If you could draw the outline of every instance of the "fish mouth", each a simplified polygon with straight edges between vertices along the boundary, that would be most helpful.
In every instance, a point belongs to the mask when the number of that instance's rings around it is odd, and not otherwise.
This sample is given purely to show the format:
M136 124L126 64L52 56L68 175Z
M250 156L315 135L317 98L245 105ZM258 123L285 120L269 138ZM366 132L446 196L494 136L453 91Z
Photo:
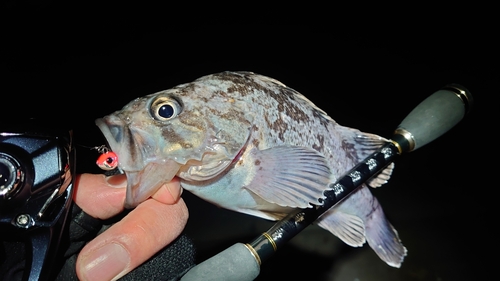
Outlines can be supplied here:
M125 201L125 208L132 209L153 195L162 185L171 181L182 165L171 159L158 162L150 161L148 155L154 153L145 149L145 147L152 147L147 144L147 139L137 132L133 133L121 119L115 116L110 115L103 118L97 119L95 122L105 138L111 150L117 154L118 158L118 167L126 174L127 180L127 189Z
M119 167L125 171L137 172L141 170L145 164L144 163L147 157L147 151L142 151L143 148L148 146L144 145L146 141L137 134L132 133L124 121L117 117L112 115L110 115L96 120L95 122L106 140L111 150L116 153L118 157Z

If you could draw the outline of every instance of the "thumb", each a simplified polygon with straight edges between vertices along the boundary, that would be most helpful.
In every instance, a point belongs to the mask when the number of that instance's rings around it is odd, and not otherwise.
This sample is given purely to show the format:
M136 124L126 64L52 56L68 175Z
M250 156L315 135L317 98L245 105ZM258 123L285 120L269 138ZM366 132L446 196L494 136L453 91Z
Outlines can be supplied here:
M120 221L112 226L85 246L80 253L76 263L77 275L82 280L116 280L140 265L179 236L188 220L187 208L182 198L172 205L164 204L153 199L149 199L139 205Z

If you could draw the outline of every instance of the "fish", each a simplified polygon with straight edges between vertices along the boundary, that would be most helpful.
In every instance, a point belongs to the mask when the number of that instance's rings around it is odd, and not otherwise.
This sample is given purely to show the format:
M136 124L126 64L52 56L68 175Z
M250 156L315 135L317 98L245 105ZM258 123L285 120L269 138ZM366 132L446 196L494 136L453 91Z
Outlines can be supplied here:
M178 85L170 89L136 98L119 110L95 121L111 149L118 157L118 166L127 176L126 208L133 208L151 196L164 184L178 176L182 188L211 203L223 208L269 220L279 220L298 208L310 208L321 204L325 197L324 192L343 175L390 140L383 137L338 124L325 112L299 92L270 77L246 71L226 71L203 76L191 82ZM389 180L395 166L392 162L384 170L364 184L344 200L321 215L314 223L330 232L348 245L361 248L366 242L387 265L394 267L400 267L407 252L396 230L387 219L379 202L369 189L381 186Z

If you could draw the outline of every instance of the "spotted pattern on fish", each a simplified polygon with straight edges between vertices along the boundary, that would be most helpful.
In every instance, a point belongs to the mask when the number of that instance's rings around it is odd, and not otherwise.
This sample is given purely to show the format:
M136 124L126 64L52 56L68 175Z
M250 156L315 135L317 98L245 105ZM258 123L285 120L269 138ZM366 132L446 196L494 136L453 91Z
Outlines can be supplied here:
M278 220L297 208L311 208L322 204L325 191L332 189L338 178L388 141L384 138L340 125L303 95L272 78L248 72L223 72L201 77L193 82L179 85L173 88L136 99L119 111L96 121L119 160L119 166L126 172L128 180L127 201L132 207L151 196L161 184L170 181L175 174L180 178L183 188L218 206L267 219ZM316 222L321 227L329 231L351 246L358 247L367 242L383 261L392 266L399 267L406 253L396 231L386 219L378 202L365 184L338 205L324 213ZM182 111L167 121L152 121L148 106L161 95L169 95L182 103ZM393 167L391 164L377 183L382 184L389 177Z
M324 150L324 140L325 140L323 135L317 135L316 137L319 143L319 145L315 144L313 144L312 148L318 151L319 152Z

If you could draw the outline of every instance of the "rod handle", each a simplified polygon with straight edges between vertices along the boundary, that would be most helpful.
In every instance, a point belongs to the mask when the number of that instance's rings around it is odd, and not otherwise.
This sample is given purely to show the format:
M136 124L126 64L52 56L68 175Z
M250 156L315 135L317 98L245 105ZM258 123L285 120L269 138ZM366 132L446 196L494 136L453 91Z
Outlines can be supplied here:
M470 110L473 104L472 96L466 88L457 84L450 84L437 91L427 98L414 108L400 124L395 131L392 139L399 145L400 152L409 152L417 149L433 141L445 133L457 124Z

